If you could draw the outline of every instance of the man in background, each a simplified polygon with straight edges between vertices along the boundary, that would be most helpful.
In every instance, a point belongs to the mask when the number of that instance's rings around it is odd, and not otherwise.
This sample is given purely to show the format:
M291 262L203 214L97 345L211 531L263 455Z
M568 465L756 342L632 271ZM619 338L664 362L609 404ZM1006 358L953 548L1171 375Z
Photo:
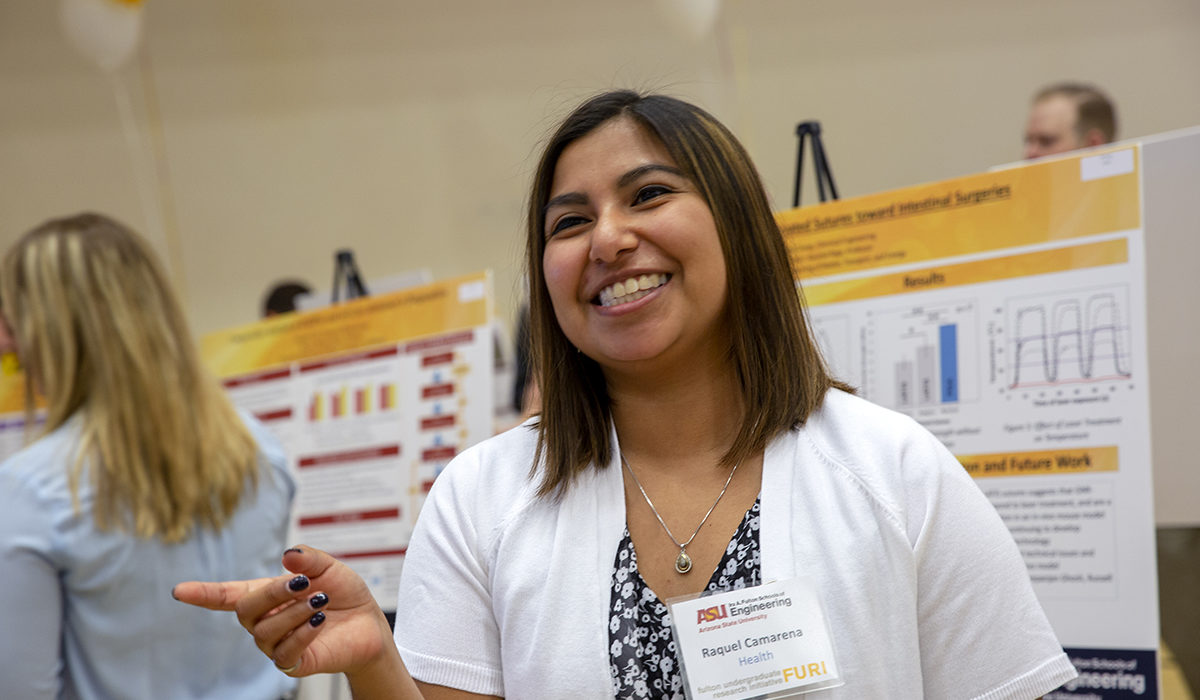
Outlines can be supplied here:
M1114 106L1109 98L1095 86L1078 83L1060 83L1045 87L1036 94L1033 100L1024 136L1024 158L1029 159L1110 143L1116 139L1116 119Z

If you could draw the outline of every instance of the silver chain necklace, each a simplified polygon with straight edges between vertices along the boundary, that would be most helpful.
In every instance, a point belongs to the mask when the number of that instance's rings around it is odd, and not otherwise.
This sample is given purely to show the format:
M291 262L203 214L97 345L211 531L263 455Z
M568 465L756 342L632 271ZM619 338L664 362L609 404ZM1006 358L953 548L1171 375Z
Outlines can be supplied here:
M679 547L679 553L675 561L675 569L680 574L686 574L692 569L692 561L685 548L691 544L726 492L742 460L735 464L718 496L695 530L686 542L680 543L674 536L659 513L629 464L622 451L620 455L623 464L631 476L646 502L662 527L673 543Z

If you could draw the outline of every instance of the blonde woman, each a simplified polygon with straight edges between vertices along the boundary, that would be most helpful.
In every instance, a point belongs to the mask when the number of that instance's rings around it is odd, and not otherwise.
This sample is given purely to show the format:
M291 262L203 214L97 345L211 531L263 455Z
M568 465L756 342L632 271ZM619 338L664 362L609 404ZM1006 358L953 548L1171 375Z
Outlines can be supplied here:
M234 578L276 574L294 489L281 447L254 420L238 414L202 367L171 287L145 242L122 224L98 214L51 220L28 233L5 255L0 273L0 301L26 375L27 416L32 422L35 399L44 400L44 416L35 442L0 465L0 561L4 562L6 607L0 630L0 695L15 698L281 698L293 692L295 684L262 656L235 622L181 606L166 593L179 577Z

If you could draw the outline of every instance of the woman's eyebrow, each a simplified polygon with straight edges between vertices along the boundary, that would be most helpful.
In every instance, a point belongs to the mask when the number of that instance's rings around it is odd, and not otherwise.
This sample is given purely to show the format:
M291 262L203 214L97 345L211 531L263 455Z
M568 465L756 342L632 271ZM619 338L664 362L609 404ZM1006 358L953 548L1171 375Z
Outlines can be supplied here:
M543 213L555 206L564 205L569 205L573 206L584 205L588 203L588 198L585 194L578 192L570 192L558 195L550 199L543 208Z
M635 168L623 174L617 181L617 186L622 188L628 186L649 172L664 172L676 176L686 178L683 172L677 168L663 164L647 164ZM543 210L544 213L553 207L562 205L573 206L587 204L589 200L585 194L578 192L568 192L556 196L548 200Z
M656 164L652 163L637 167L627 172L620 177L617 183L618 187L625 187L631 184L642 176L652 172L665 172L678 177L687 177L678 168L662 164Z

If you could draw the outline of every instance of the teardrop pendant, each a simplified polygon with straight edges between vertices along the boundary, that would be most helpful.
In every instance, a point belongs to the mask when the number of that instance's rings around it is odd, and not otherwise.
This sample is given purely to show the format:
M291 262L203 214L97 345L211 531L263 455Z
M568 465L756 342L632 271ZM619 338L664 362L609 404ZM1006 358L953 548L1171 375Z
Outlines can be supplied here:
M675 561L675 569L680 574L686 574L692 569L692 560L682 547Z

